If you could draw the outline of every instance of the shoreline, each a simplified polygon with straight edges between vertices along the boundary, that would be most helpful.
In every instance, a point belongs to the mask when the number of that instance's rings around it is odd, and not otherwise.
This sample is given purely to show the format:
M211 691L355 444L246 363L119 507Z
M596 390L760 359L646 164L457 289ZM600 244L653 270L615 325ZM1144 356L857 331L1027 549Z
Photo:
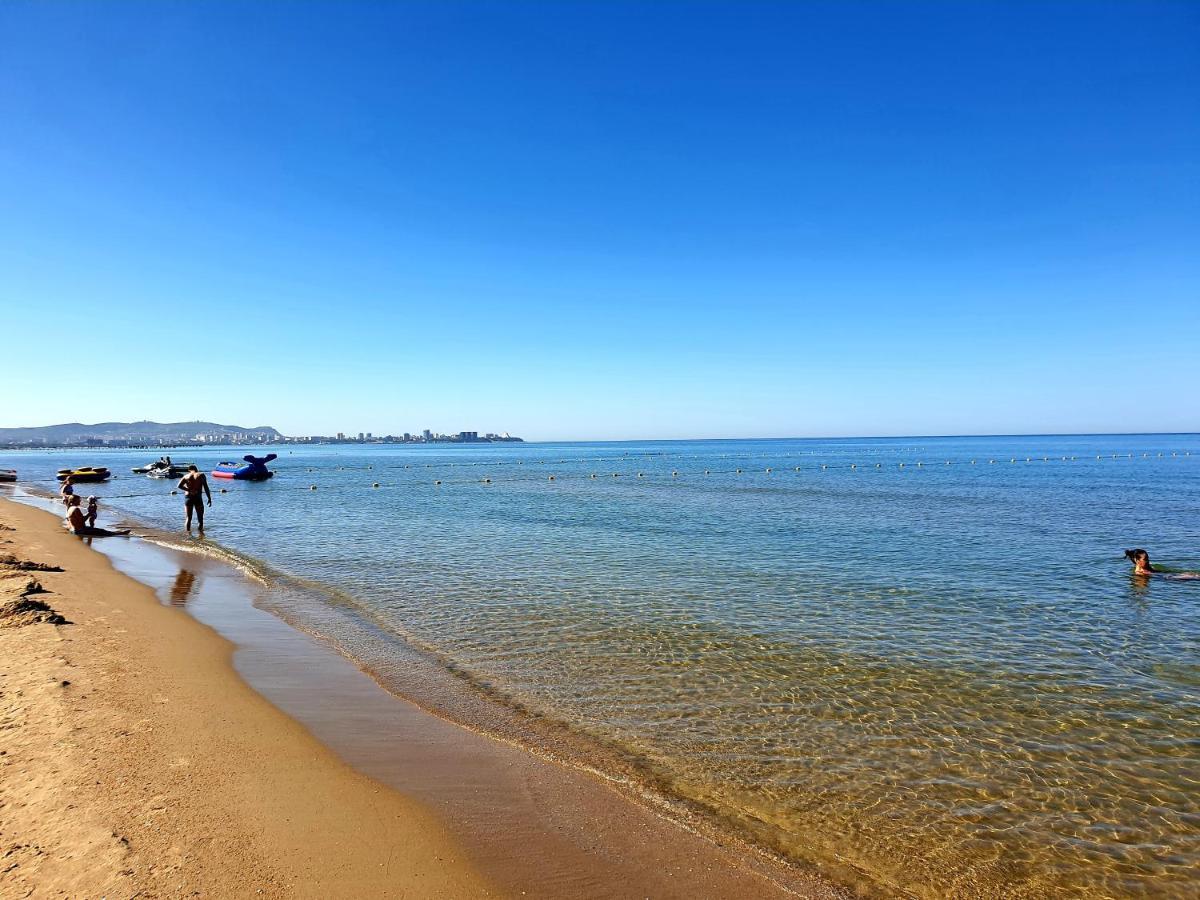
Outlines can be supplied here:
M4 811L0 892L7 896L190 895L326 896L336 891L377 898L408 890L443 897L501 895L472 865L433 814L398 793L384 793L245 685L229 663L235 647L214 632L160 604L153 590L116 571L103 556L63 530L53 514L5 499L0 500L1 549L6 555L62 568L33 574L45 591L34 595L72 623L0 627L3 664L0 798ZM363 816L371 816L373 829L359 829Z
M58 544L75 543L74 566L83 553L154 600L158 609L224 646L222 665L241 688L331 756L392 800L414 805L434 821L424 830L441 835L469 861L452 872L470 886L460 896L533 895L619 896L635 885L646 896L766 897L771 896L842 897L849 894L818 875L774 862L736 839L718 840L686 827L590 774L453 723L388 690L339 651L256 605L248 578L226 563L140 539L100 541L94 555L58 527L57 517L13 500L0 501L0 520L8 519L11 507L21 507L43 520L37 532L57 532ZM428 881L412 889L417 896L438 896Z

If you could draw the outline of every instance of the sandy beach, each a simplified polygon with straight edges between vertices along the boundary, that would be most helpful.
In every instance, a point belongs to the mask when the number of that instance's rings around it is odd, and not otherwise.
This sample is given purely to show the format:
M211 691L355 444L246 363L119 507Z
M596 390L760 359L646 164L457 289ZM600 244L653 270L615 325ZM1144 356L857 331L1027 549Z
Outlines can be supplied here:
M446 722L386 693L332 650L325 662L314 642L260 610L253 611L290 636L273 641L310 674L307 681L276 665L270 701L250 687L242 675L267 664L250 659L233 668L234 645L179 608L163 603L154 589L115 570L108 558L62 530L55 515L4 499L0 503L0 587L6 615L0 622L2 658L0 765L0 894L7 896L314 896L365 897L606 896L700 897L841 896L841 891L806 873L775 868L736 845L720 846L629 800L594 778ZM137 541L123 541L121 555L138 554Z
M0 691L0 800L2 804L0 893L4 896L403 896L478 897L498 895L434 818L418 805L356 773L246 686L229 665L230 645L185 615L160 605L151 590L112 570L105 558L61 530L50 514L4 500L0 508L0 554L11 559L0 571L5 606L22 598L46 604L71 624L51 625L32 613L0 620L3 669ZM59 567L63 571L24 571L13 567L11 558Z

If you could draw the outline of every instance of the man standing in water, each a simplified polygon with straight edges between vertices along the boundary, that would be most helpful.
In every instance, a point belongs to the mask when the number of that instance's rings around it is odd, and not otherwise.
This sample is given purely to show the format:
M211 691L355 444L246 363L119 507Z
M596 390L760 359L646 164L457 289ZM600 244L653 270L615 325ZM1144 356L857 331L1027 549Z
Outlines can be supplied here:
M190 533L192 526L193 511L198 519L199 532L204 532L204 518L203 495L207 495L207 503L211 508L212 500L212 495L205 475L198 470L197 466L193 464L188 467L188 471L178 483L177 487L185 492L186 528Z

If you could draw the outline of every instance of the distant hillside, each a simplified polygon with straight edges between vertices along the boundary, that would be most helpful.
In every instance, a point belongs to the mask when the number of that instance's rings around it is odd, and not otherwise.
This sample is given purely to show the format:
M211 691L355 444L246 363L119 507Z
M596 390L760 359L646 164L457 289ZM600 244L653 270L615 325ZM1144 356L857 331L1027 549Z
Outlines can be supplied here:
M281 433L271 426L246 427L198 421L171 423L142 421L133 423L111 422L91 424L73 423L36 427L0 428L0 442L17 443L75 444L90 441L148 442L161 443L176 441L189 442L215 435L253 439L257 441L281 438Z

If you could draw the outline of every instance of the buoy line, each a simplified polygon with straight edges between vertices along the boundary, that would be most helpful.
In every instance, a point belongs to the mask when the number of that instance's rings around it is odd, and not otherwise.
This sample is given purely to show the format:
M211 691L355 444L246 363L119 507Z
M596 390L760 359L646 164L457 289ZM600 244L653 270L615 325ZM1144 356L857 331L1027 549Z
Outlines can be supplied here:
M312 467L290 470L286 467L274 470L277 478L282 475L286 481L271 480L271 489L335 492L359 489L383 489L431 483L435 486L478 484L483 485L608 480L627 478L633 481L659 479L668 481L719 476L768 476L776 478L799 473L834 471L857 471L872 472L924 470L960 466L1000 466L1004 468L1057 463L1191 459L1193 454L1189 451L1180 451L1108 453L1064 456L976 456L971 458L842 463L831 462L783 467L775 466L748 468L689 470L674 469L657 472L641 469L623 472L619 471L556 472L498 479L490 474L480 478L460 479L435 478L428 481L421 479L388 482L380 481L350 485L334 482L326 484L287 484L287 474L305 474L320 469ZM96 494L102 499L132 499L177 494L172 483L171 490L155 490L118 494ZM40 479L25 484L62 486L56 479ZM787 455L764 455L764 458L779 459ZM228 493L228 488L218 488L219 493ZM111 482L94 483L98 488ZM721 458L742 458L733 454ZM85 481L80 487L91 485Z

